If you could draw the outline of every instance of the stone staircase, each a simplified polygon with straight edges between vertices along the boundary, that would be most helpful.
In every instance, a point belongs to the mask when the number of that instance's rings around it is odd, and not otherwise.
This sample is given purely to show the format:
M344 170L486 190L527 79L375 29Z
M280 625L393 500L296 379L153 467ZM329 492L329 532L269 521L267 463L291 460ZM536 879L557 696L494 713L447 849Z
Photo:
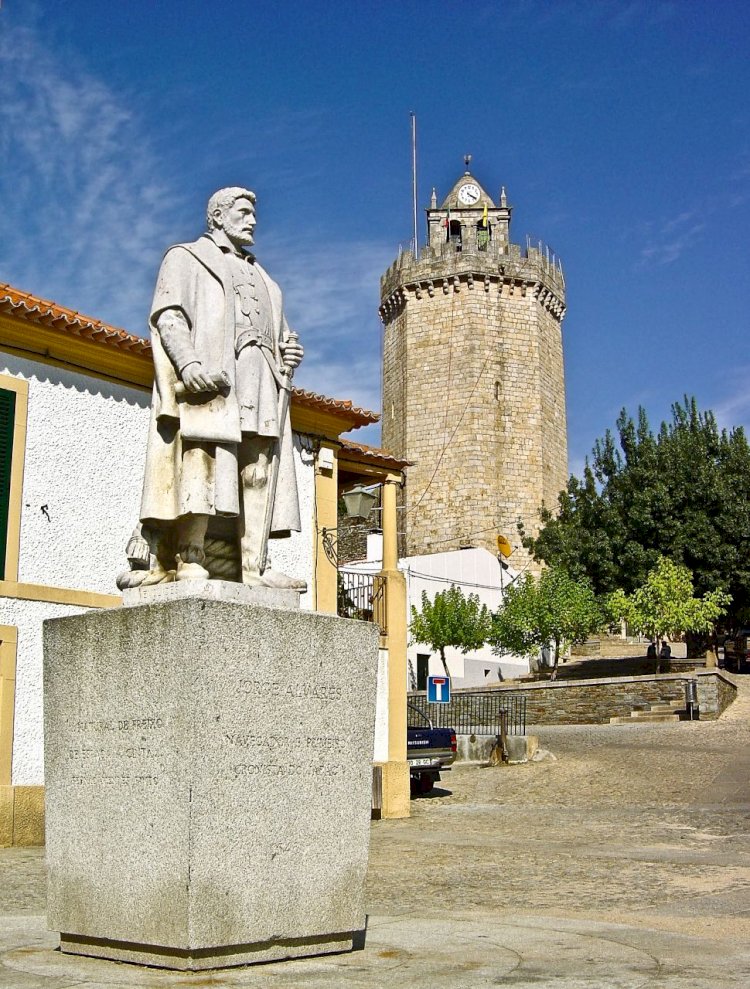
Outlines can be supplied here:
M608 723L617 725L651 723L669 723L679 721L681 713L684 713L685 707L684 700L674 700L669 702L651 704L648 709L639 709L631 711L630 717L611 717Z

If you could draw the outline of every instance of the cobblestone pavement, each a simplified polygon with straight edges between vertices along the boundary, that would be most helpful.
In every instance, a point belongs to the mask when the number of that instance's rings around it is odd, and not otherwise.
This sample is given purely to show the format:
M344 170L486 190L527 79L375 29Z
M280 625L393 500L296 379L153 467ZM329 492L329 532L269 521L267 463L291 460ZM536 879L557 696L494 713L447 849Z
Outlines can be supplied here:
M493 910L503 917L541 914L602 920L710 936L750 937L750 683L740 677L741 695L720 721L626 726L574 726L530 728L556 758L515 767L485 768L458 766L445 775L440 795L412 801L413 816L407 821L385 822L375 826L369 892L371 908L378 913L402 910Z
M485 986L540 987L669 987L673 989L719 989L750 986L750 677L738 678L739 698L720 721L627 726L538 727L541 745L556 757L517 767L460 766L448 773L436 794L413 801L411 819L374 823L367 897L370 918L366 951L345 956L191 976L63 956L53 951L54 937L44 932L44 860L40 850L0 850L0 988L49 989L138 986L377 987L387 985L436 989L477 989Z

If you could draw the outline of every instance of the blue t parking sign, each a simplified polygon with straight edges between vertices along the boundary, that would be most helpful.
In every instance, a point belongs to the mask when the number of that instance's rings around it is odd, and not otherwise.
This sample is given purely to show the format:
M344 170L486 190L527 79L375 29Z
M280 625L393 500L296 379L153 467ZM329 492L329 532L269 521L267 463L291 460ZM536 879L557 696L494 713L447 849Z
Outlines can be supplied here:
M428 703L439 703L446 704L450 702L450 679L446 676L429 676L427 680L427 699Z

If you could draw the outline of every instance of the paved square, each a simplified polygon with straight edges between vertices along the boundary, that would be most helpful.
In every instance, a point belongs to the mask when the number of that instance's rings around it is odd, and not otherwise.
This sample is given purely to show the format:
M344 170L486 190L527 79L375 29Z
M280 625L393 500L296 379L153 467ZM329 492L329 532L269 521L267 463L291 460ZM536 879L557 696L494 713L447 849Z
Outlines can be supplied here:
M369 926L365 952L191 976L60 955L44 926L44 871L42 850L0 850L0 988L46 989L141 986L360 987L419 987L423 989L479 989L486 986L638 989L647 986L674 989L719 989L750 986L750 677L742 677L738 699L720 721L659 725L540 728L541 744L557 757L529 765L492 769L461 766L446 774L441 792L412 802L412 819L373 823L367 903Z

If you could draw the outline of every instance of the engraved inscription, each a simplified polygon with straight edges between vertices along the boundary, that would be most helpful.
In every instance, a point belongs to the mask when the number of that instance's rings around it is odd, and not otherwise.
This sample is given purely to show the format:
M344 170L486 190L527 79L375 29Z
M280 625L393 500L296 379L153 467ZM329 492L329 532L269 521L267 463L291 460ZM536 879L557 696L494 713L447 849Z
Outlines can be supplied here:
M140 745L110 749L98 748L87 746L70 746L65 749L66 757L70 760L78 761L88 759L92 757L103 757L106 755L114 755L121 754L129 758L146 757L150 757L154 754L148 746Z
M108 775L104 776L97 776L95 782L106 786L127 783L139 783L152 785L158 783L160 777L153 775ZM88 777L78 775L70 777L70 782L75 785L82 785L92 780Z
M243 763L234 765L233 769L236 777L285 777L302 776L335 777L343 775L347 769L344 765L318 765L286 763L282 764L267 763L263 764L249 764Z
M315 752L326 753L342 753L344 749L344 739L339 737L317 736L305 736L301 738L291 735L273 735L257 734L243 730L241 731L224 731L223 740L233 746L244 748L281 752L285 750L292 751L297 750L300 746L306 747Z
M159 729L165 727L166 719L159 717L147 717L149 718L113 719L99 719L70 721L70 726L73 731L80 733L92 732L97 733L120 731L131 731Z
M251 679L240 679L239 684L239 690L244 693L259 697L286 697L304 699L310 698L320 700L340 700L342 696L342 687L337 684L323 682L312 684L289 684L283 681L267 681Z
M223 736L225 741L232 745L243 748L265 748L271 750L288 747L290 740L288 736L274 735L260 735L245 731L226 731Z
M165 721L159 716L154 718L133 718L128 720L118 721L118 730L123 731L135 731L142 730L159 729L164 727Z
M305 741L306 745L312 750L325 753L330 752L340 753L344 751L344 739L334 736L306 736Z
M162 731L167 727L168 719L157 714L146 716L85 719L72 717L68 719L68 743L62 751L72 783L78 785L94 781L105 786L121 784L155 784L161 778L153 771L162 772L160 756ZM110 771L105 775L101 772L105 768Z
M70 746L65 749L67 759L73 760L80 760L103 754L105 750L88 746Z

